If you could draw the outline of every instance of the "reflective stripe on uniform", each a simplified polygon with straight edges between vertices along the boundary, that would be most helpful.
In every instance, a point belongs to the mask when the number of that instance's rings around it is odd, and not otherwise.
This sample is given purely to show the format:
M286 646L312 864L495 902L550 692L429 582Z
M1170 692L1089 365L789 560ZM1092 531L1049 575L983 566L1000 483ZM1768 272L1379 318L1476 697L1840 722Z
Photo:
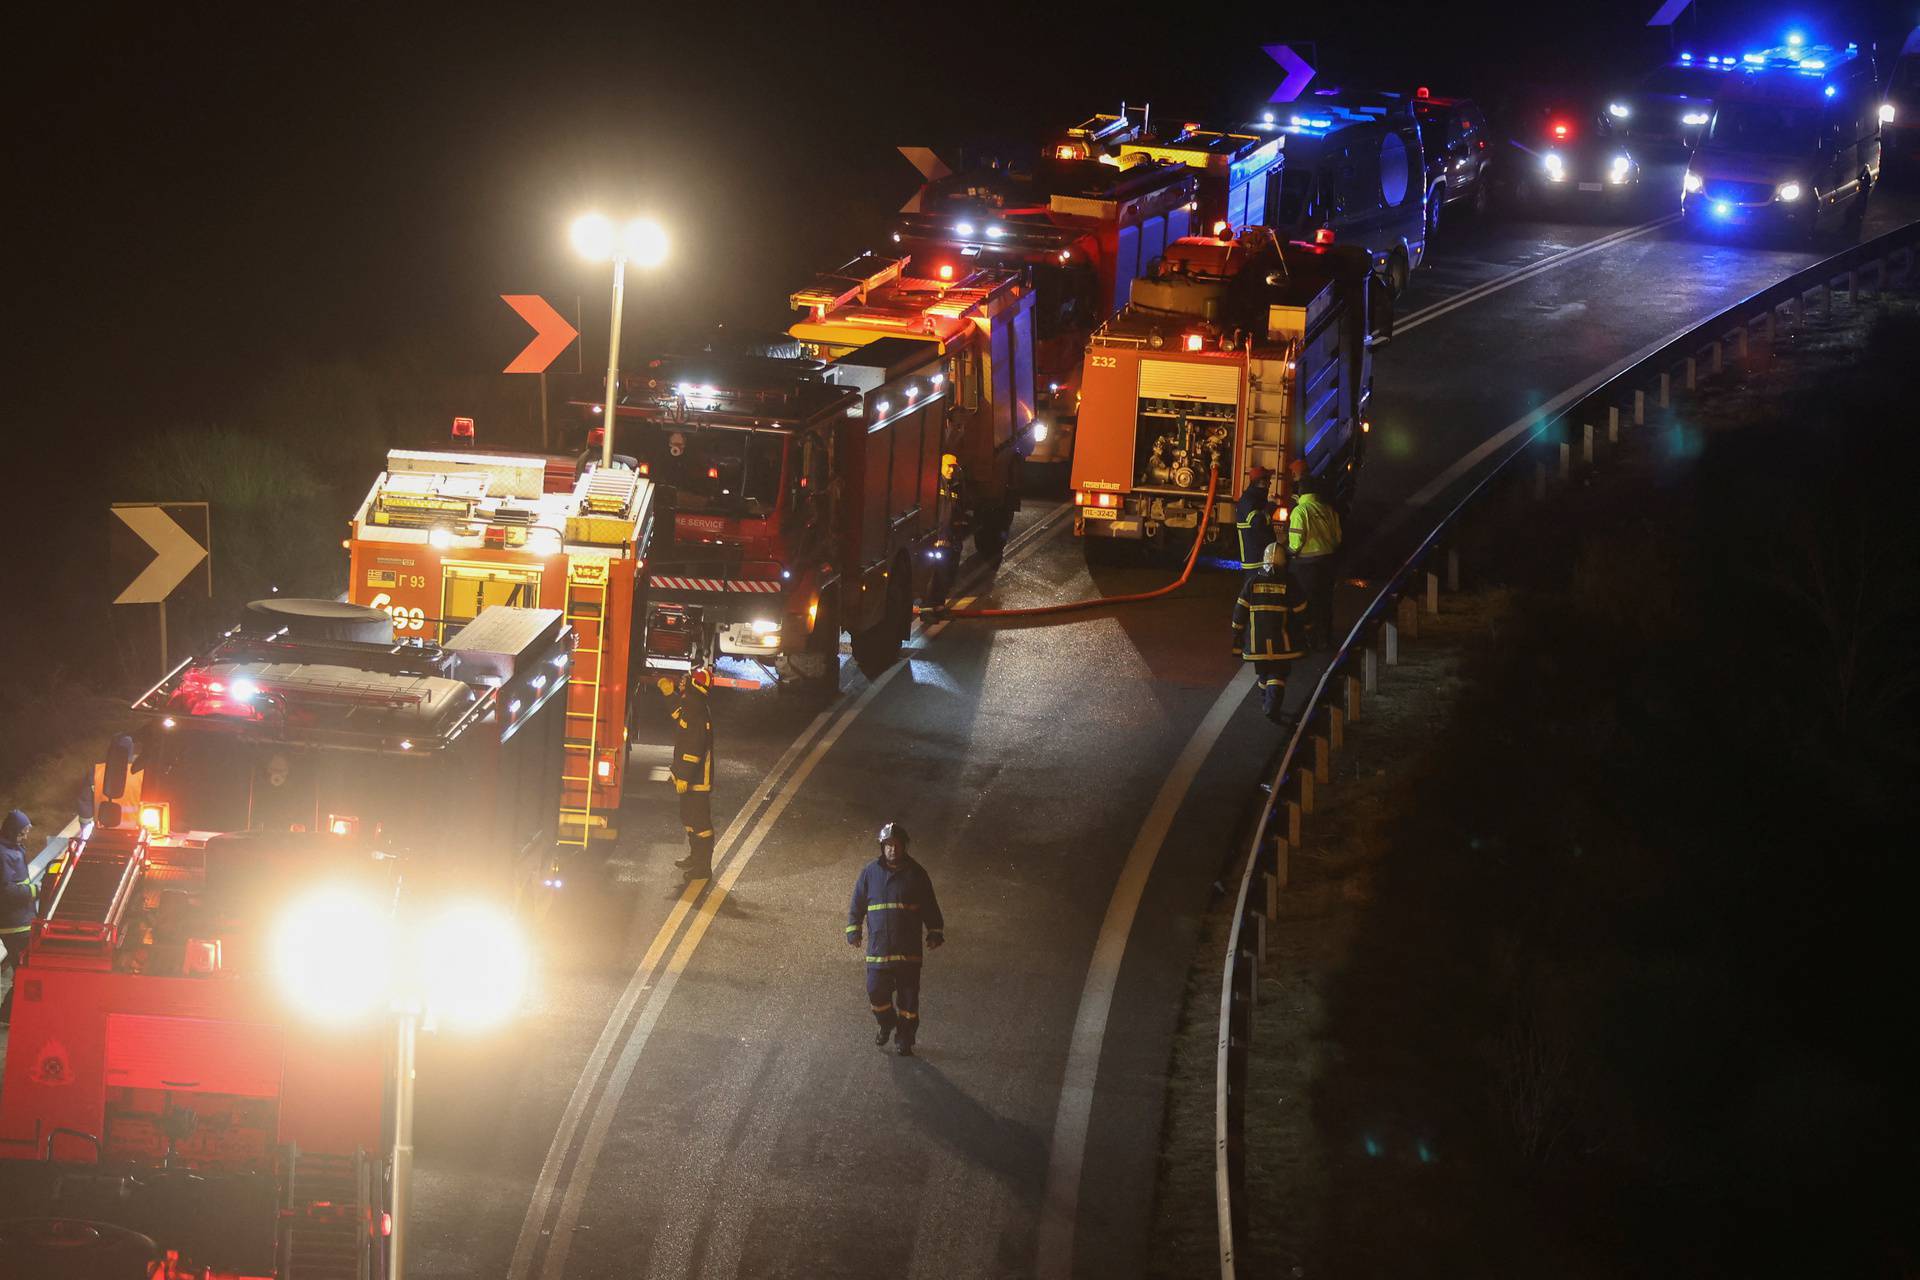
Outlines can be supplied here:
M918 1016L917 1012L908 1011L903 1009L899 1011L899 1016L904 1019L911 1020L917 1020Z
M845 931L849 934L854 934L859 930L860 926L854 924L845 925Z
M901 909L913 911L919 910L918 905L899 902L884 902L880 903L869 903L866 909L869 912L891 909Z
M867 963L890 963L903 962L920 963L924 957L917 955L893 955L881 956L867 955L865 959Z
M878 1005L870 1005L871 1011L877 1014L890 1011L893 1007L891 1003Z

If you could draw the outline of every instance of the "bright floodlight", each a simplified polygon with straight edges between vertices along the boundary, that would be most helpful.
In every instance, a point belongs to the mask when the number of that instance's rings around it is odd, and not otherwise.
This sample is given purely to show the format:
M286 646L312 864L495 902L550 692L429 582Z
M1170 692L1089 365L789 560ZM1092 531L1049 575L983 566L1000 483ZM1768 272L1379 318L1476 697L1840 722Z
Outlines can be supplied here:
M615 229L608 219L598 214L589 214L576 219L571 228L571 238L576 249L582 256L594 261L605 261L613 258L615 247Z
M531 962L525 940L514 920L501 910L478 903L450 909L431 920L419 936L419 976L427 1010L433 1016L453 1026L475 1028L496 1025L512 1015L525 995Z
M622 249L628 260L638 266L647 267L658 265L666 255L668 244L664 230L656 223L648 219L635 219L627 224L622 235Z
M392 936L385 906L371 894L343 887L324 890L297 902L279 919L272 943L275 970L285 996L306 1013L322 1021L337 1023L354 1022L389 1005L392 991Z

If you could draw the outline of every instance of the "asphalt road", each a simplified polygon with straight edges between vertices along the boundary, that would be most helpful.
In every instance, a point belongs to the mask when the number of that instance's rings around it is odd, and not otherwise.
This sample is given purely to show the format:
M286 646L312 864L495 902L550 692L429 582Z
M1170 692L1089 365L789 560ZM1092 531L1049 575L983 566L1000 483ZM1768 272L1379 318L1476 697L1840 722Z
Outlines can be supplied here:
M847 669L845 694L827 706L776 693L716 692L722 867L716 884L684 894L669 863L683 849L668 787L641 787L606 867L574 885L547 923L541 995L520 1028L486 1043L433 1039L422 1050L413 1275L447 1277L1133 1275L1145 1254L1168 1046L1207 888L1230 856L1254 780L1274 741L1226 650L1233 574L1211 573L1170 599L1044 625L956 621L917 636L907 660L874 684ZM1409 517L1471 479L1462 459L1538 407L1817 256L1811 251L1684 240L1652 191L1644 208L1567 222L1504 218L1446 228L1400 307L1400 335L1377 355L1373 446L1349 537L1364 571L1389 564L1420 527ZM904 1060L874 1050L858 955L842 943L846 897L880 823L905 821L947 911L949 945L926 963L920 1057ZM1033 501L983 599L1014 606L1138 588L1165 577L1151 570L1087 570L1056 500ZM1869 232L1909 217L1916 201L1877 197ZM665 756L638 747L636 770Z

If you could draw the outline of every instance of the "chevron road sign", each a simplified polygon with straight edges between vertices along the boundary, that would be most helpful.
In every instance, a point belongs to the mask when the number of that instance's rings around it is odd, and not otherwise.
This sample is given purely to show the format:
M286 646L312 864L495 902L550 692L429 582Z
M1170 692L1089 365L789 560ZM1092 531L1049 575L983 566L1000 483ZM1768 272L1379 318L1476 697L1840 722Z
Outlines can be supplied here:
M209 508L205 502L150 504L113 504L109 563L115 585L121 585L114 604L163 603L191 580L195 593L211 596Z

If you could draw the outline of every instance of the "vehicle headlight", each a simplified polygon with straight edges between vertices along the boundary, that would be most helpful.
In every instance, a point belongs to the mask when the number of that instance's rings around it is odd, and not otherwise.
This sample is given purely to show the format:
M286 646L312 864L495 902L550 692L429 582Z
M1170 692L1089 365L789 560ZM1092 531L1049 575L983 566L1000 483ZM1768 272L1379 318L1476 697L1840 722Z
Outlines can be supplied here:
M1629 107L1624 104L1616 102L1610 102L1607 107L1608 113L1616 119L1627 119L1631 113Z
M1564 179L1565 173L1564 159L1557 153L1550 151L1543 155L1542 164L1551 180L1560 181Z
M1707 124L1709 119L1708 113L1695 111L1684 114L1681 118L1683 125L1696 127Z
M1048 437L1048 424L1042 419L1035 419L1032 425L1032 432L1033 440L1037 443L1044 442Z
M1802 194L1802 186L1796 182L1788 182L1780 185L1777 189L1777 196L1781 201L1789 202L1798 200Z
M505 912L487 903L473 903L445 910L419 930L417 946L418 985L427 1011L442 1021L460 1029L478 1029L500 1024L514 1013L526 997L532 965L530 948L517 922Z
M1699 193L1703 188L1703 178L1697 173L1690 170L1685 173L1683 180L1683 189L1689 193Z
M1894 104L1888 102L1880 105L1878 109L1878 119L1882 124L1895 122L1896 113Z
M304 1013L322 1022L345 1024L370 1016L388 1004L392 990L392 936L384 904L374 895L343 887L325 890L292 905L280 918L271 937L273 966L285 996Z
M1612 158L1610 169L1610 180L1615 183L1624 183L1629 175L1632 163L1630 157L1625 154L1618 154Z
M780 625L777 621L769 619L755 619L750 624L752 632L757 636L766 636L776 634L780 631Z

